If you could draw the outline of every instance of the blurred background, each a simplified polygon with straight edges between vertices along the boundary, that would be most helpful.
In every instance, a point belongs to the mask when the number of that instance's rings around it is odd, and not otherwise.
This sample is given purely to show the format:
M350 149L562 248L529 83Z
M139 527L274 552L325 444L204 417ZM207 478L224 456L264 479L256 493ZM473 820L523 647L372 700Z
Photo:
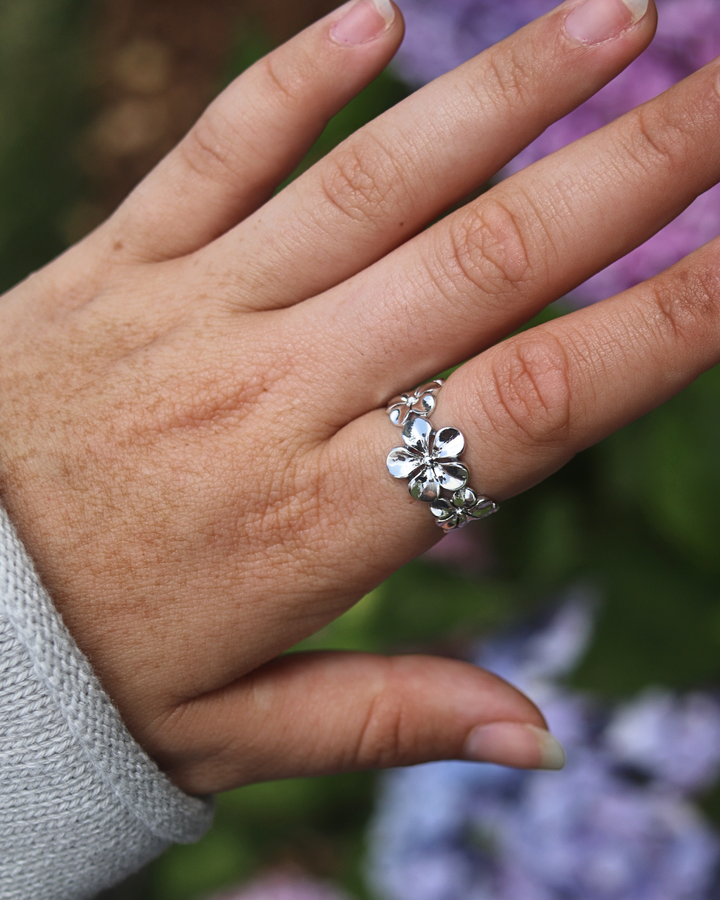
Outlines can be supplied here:
M221 796L213 830L197 845L172 849L133 880L103 895L108 900L198 900L214 895L260 900L671 900L719 898L720 773L720 370L713 370L669 404L581 455L545 483L504 505L500 516L448 537L432 553L408 566L305 646L402 652L418 650L477 660L513 679L542 703L571 756L564 774L510 775L492 767L446 764L381 775L372 773L257 785ZM7 289L95 227L187 130L213 96L256 59L336 5L330 0L0 0L0 282ZM310 165L356 129L425 83L554 6L549 0L398 0L408 22L408 36L396 63L334 120L301 168ZM515 170L654 95L720 53L720 0L658 0L662 25L654 47L620 79L526 150L507 171ZM638 282L720 233L720 196L712 190L654 240L546 311L541 319L561 315Z

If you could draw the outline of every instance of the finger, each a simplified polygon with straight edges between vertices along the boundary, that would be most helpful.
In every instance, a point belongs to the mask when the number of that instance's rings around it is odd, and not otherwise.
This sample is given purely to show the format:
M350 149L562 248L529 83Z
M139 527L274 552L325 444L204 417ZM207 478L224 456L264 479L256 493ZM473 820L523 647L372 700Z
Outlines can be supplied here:
M302 306L320 326L323 359L333 367L333 384L351 384L352 396L341 390L328 399L347 415L358 415L378 404L380 384L388 397L482 350L518 327L532 315L650 237L720 179L717 137L720 114L720 65L716 61L659 98L506 180L465 209L451 216L345 286ZM310 368L318 367L318 350L307 363Z
M558 470L577 453L669 399L720 360L720 239L715 240L661 275L629 291L516 336L490 349L456 371L442 390L431 422L435 429L451 425L462 430L466 446L462 461L469 470L471 488L498 501L524 491ZM335 497L332 515L346 526L335 538L351 546L372 536L365 553L378 571L391 570L399 558L419 553L438 538L428 505L410 498L405 481L392 481L383 470L388 450L404 443L383 412L376 411L347 427L334 438L322 504ZM348 559L347 577L361 576L363 566Z
M132 710L152 679L156 637L164 633L176 664L167 702L170 707L243 676L327 624L392 573L442 537L427 506L411 498L405 482L392 480L385 464L389 452L402 444L400 433L381 410L368 413L323 442L313 431L323 413L312 390L280 372L271 386L261 372L241 369L248 353L238 352L236 334L217 324L212 343L227 348L227 366L188 365L184 334L165 349L185 365L171 365L172 356L154 358L169 400L148 404L148 427L172 436L162 460L185 451L183 469L157 464L141 482L155 485L152 502L183 490L188 513L178 520L166 506L164 541L112 546L113 567L128 569L165 559L168 542L176 548L177 566L160 595L174 602L154 604L150 637L135 633L131 645L133 661L144 660L145 677L126 690L119 675L127 664L127 647L113 639L118 630L132 629L137 603L146 604L144 589L137 597L113 596L116 629L95 634L82 650L102 664L100 675L127 717L130 728L139 728ZM473 489L500 501L550 475L582 449L667 399L720 359L720 239L648 283L602 303L524 333L486 351L449 378L432 419L433 427L455 426L466 436L465 462ZM91 546L109 507L127 510L128 480L120 478L81 532L79 544ZM212 440L213 488L185 490L187 485L203 485L207 474L207 431L201 429L192 439L187 427L229 418L241 411L242 435L234 427L218 429ZM179 611L204 640L178 644L172 630ZM142 379L132 397L161 396L162 390L146 391L144 367L132 365L125 371ZM74 635L81 630L80 616L67 604L62 611ZM253 420L242 407L256 403L259 389L266 413ZM251 641L238 638L248 632L248 623L273 622ZM239 598L233 586L241 576L259 587ZM269 340L258 330L245 336L245 347L264 346ZM81 573L86 585L104 576L99 566L89 566ZM283 426L268 444L268 415ZM53 585L52 565L46 564L43 577ZM189 439L197 441L197 453L186 454ZM209 567L192 567L197 558L211 560ZM194 404L177 401L189 393ZM215 603L197 603L213 594ZM208 571L217 572L208 588ZM201 648L212 645L211 659ZM272 577L273 591L263 589ZM62 582L53 591L62 597Z
M212 240L262 204L302 158L326 125L327 121L383 69L399 45L403 33L402 18L388 0L360 0L343 6L247 70L213 103L182 142L134 192L102 231L102 238L113 245L122 244L123 253L134 258L157 260L188 254Z
M383 657L346 652L297 654L282 657L220 692L196 700L163 723L162 743L182 748L174 753L152 750L170 776L189 793L203 794L264 780L391 767L449 758L493 762L521 768L560 768L564 762L562 750L546 730L545 720L532 702L505 681L467 663L422 656Z
M494 174L552 122L568 113L621 71L650 42L656 22L654 5L635 27L622 0L586 0L612 11L608 24L615 37L592 45L570 37L566 29L569 11L578 4L565 5L418 92L349 139L234 232L229 233L211 249L212 269L224 273L224 284L236 285L237 302L273 307L290 305L340 282L390 251ZM241 243L247 261L239 275L236 266L237 247Z
M572 456L667 401L720 360L720 240L715 240L666 272L632 290L517 337L471 361L449 393L447 415L458 417L460 408L473 397L469 439L479 449L486 436L485 466L497 467L502 451L504 472L491 477L488 487L502 499L527 489L564 465ZM473 452L470 458L481 467Z

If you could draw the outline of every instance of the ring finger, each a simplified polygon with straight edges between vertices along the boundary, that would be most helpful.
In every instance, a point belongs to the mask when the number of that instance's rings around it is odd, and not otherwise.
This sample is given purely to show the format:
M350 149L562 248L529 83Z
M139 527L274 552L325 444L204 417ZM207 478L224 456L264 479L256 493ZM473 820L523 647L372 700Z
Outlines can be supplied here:
M454 373L440 392L437 407L429 420L434 430L452 425L464 434L466 446L461 462L467 466L474 491L500 501L528 489L566 464L574 455L669 399L720 360L720 237L659 276L610 299L522 333L485 352ZM402 481L393 482L384 465L388 450L403 443L384 412L374 411L341 430L330 442L331 459L327 461L327 503L334 497L348 498L355 515L336 510L335 520L345 522L345 545L354 547L361 534L374 533L374 545L366 557L372 559L374 580L424 549L440 536L427 504L411 498ZM367 558L347 561L357 577L367 566Z

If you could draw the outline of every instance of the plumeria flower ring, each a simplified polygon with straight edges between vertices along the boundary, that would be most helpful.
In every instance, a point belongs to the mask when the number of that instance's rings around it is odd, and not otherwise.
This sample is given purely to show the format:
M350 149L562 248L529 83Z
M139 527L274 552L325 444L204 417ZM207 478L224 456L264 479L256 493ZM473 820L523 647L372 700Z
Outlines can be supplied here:
M444 531L450 531L464 526L470 521L482 519L498 511L498 505L493 501L485 497L477 495L471 488L465 487L456 491L450 499L440 498L432 502L430 509L438 524Z
M387 406L387 411L393 424L398 426L403 427L413 415L428 418L436 407L436 394L444 384L441 378L423 385L411 393L404 393L392 399Z
M434 432L427 420L418 416L412 416L403 427L402 436L405 446L392 449L387 458L387 467L392 476L399 479L410 478L408 488L412 497L429 503L440 498L442 490L457 491L465 487L469 479L468 469L457 461L465 449L465 438L456 428L447 427Z

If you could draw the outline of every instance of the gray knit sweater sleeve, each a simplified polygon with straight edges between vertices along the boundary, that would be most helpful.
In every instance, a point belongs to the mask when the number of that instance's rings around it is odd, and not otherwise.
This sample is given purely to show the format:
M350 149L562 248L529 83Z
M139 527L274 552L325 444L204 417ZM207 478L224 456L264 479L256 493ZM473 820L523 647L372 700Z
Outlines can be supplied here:
M132 738L44 590L5 512L0 508L0 899L10 900L70 900L88 898L138 869L172 842L191 842L201 837L212 820L212 801L187 796L172 784Z

